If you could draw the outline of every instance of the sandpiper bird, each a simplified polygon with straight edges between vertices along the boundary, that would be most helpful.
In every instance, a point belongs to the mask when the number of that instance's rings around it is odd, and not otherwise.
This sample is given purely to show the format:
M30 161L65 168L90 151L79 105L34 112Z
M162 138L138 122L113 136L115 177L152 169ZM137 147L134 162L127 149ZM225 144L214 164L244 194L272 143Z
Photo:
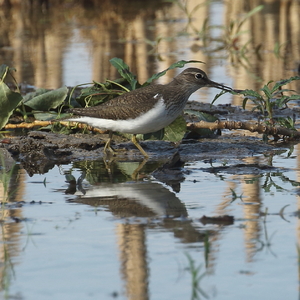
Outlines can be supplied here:
M148 155L143 149L136 139L136 134L143 134L155 132L167 126L175 120L182 112L191 94L203 87L213 87L227 91L233 91L228 87L210 80L207 76L205 72L197 68L187 68L173 79L170 83L163 85L154 83L121 95L103 104L97 106L84 108L75 108L68 110L74 115L67 118L68 121L84 123L97 128L109 130L109 138L104 148L104 153L108 150L113 152L110 145L113 131L125 133L133 134L132 142L147 159Z

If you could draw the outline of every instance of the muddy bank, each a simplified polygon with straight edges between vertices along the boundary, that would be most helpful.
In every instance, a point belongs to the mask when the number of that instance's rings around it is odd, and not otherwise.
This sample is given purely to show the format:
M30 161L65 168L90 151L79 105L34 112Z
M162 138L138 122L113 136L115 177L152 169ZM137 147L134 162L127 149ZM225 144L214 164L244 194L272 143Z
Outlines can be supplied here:
M29 174L40 173L45 173L56 164L67 164L71 162L85 160L96 160L104 157L103 148L108 136L99 134L72 134L68 135L36 131L32 131L27 136L23 136L6 139L0 145L0 147L5 148L12 156L17 161L26 169ZM172 157L177 150L183 161L204 160L213 160L230 162L236 161L243 158L264 153L270 153L278 151L278 147L271 145L265 144L259 139L255 137L243 136L236 136L232 135L226 137L226 135L211 139L191 140L184 140L180 143L175 143L163 141L147 141L141 142L142 146L149 155L149 161L166 161ZM116 160L131 160L142 161L143 157L133 144L129 141L116 136L112 145L117 153Z

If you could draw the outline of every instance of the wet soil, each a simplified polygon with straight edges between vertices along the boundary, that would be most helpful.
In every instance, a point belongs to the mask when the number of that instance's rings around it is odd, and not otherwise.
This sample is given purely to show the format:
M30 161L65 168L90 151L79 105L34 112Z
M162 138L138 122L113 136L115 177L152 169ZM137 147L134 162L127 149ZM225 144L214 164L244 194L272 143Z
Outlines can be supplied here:
M74 161L87 160L95 160L104 157L103 148L108 135L94 134L72 134L68 135L46 132L32 131L27 136L15 137L10 139L9 143L2 143L1 147L6 149L16 161L19 161L29 174L33 174L37 173L41 174L45 173L56 164L67 164ZM231 161L254 155L279 151L277 146L265 144L256 137L229 135L231 136L221 136L216 138L195 140L185 140L179 144L163 141L147 141L141 142L142 147L150 156L148 161L155 160L164 161L170 159L177 151L183 161L202 160L212 160ZM130 141L124 142L114 140L113 146L117 153L116 159L123 160L143 160L143 156Z

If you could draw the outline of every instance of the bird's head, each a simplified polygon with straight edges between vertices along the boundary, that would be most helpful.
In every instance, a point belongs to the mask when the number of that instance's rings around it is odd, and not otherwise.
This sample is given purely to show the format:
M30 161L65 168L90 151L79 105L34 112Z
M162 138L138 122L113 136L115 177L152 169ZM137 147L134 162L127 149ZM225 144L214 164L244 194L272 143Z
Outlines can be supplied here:
M220 89L226 91L232 91L232 88L228 87L224 85L213 81L209 79L205 72L203 70L196 68L187 68L173 79L175 80L177 84L180 84L192 89L195 91L200 88L205 87L212 87Z

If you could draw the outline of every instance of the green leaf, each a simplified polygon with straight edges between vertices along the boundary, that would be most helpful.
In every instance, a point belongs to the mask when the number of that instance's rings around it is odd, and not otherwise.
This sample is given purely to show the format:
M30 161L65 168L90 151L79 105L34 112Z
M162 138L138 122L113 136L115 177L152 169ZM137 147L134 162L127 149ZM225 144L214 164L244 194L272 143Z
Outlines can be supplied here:
M124 89L120 90L120 86L130 87L127 82L124 78L120 78L113 81L102 83L96 82L91 86L86 87L82 89L80 95L76 98L76 102L69 103L74 107L79 103L82 107L95 106L103 103L110 100L115 97L124 93Z
M129 82L131 86L131 90L135 90L136 88L137 83L136 76L130 72L129 67L122 59L118 58L115 57L115 58L110 59L110 63L116 68L121 76Z
M160 130L155 132L142 135L142 139L145 140L162 140L164 136L165 132L164 128Z
M272 88L272 96L274 97L281 94L285 92L296 92L294 90L286 89L279 89L276 93L274 89L274 92ZM299 95L298 97L300 97Z
M243 100L242 106L244 110L245 110L247 102L249 99L248 97L245 97Z
M262 98L262 96L257 92L253 90L245 89L247 90L242 90L240 93L245 96L246 96L250 99L252 100L254 98Z
M296 80L300 80L300 76L292 76L294 77L289 77L291 78L283 80L276 82L276 83L272 89L272 93L282 86L287 84L291 82L292 81Z
M294 95L288 96L288 101L293 100L300 100L300 95L296 94L298 95Z
M16 108L23 98L20 93L14 92L10 90L6 84L2 81L0 81L0 129L4 127L8 121L10 116L12 115L14 109Z
M228 92L229 91L223 91L225 90L222 91L215 96L211 103L211 107L217 99L224 94Z
M272 93L269 87L267 86L269 85L263 85L265 86L261 89L265 94L268 99L272 98Z
M281 117L277 118L277 123L278 121L279 125L287 128L292 130L296 130L295 127L295 123L293 118L288 117L284 118L285 117Z
M250 90L246 89L248 90L243 90L239 93L245 96L244 100L243 98L243 102L242 106L244 110L245 109L247 101L250 100L256 105L259 106L261 106L261 102L264 102L264 100L261 95L257 92L253 90Z
M14 68L12 68L4 64L0 65L0 79L3 81L5 78L7 74L7 73L11 73L11 71L16 71L16 69Z
M245 21L250 18L250 17L264 8L264 5L259 5L253 9L245 15L243 19L238 26L238 30L239 30Z
M175 119L171 124L164 129L165 131L164 137L163 140L167 141L176 142L181 141L184 136L184 135L186 132L186 122L182 115Z
M286 107L287 102L291 101L290 100L288 96L283 96L280 98L275 100L276 107L277 106L280 110L282 107Z
M56 108L58 106L63 103L67 96L68 91L68 87L61 87L61 88L54 90L38 89L34 92L27 94L24 98L24 105L25 105L35 110L43 111L47 111L52 108Z
M157 79L161 77L166 74L167 71L173 69L177 68L181 68L185 66L186 64L191 63L203 63L202 61L194 60L187 61L183 60L177 62L172 64L169 68L165 69L165 70L151 76L142 86L144 86L150 84L152 81Z
M65 176L66 182L76 182L76 178L71 174L66 174Z

